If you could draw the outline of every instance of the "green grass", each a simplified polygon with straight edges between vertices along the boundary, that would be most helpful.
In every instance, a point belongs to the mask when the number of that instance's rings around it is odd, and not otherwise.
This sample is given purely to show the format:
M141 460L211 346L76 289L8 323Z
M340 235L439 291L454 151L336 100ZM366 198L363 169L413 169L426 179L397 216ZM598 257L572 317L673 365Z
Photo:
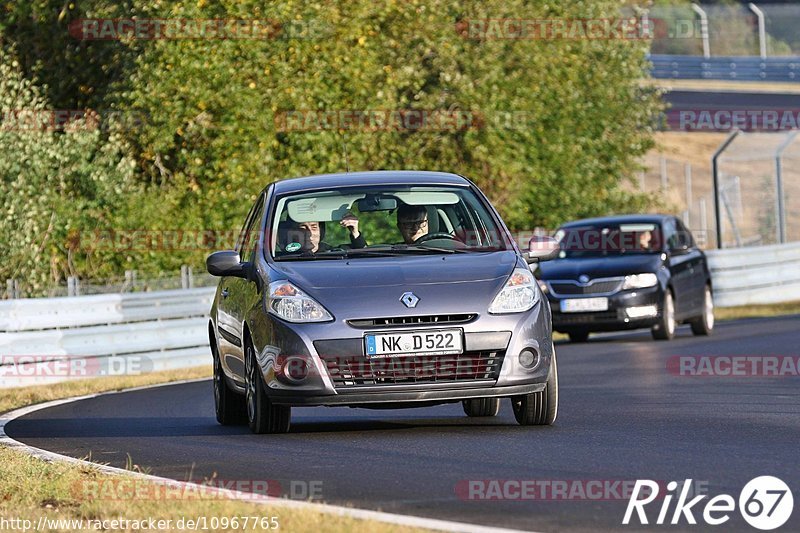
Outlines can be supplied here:
M159 531L186 531L178 528L177 520L203 517L207 520L236 517L276 517L280 531L315 533L319 531L345 532L360 530L380 533L422 531L412 528L315 512L219 498L187 491L178 498L165 498L163 491L152 490L155 484L128 476L105 474L94 466L42 461L21 451L0 446L0 520L28 519L35 525L42 516L52 520L62 519L111 520L119 518L131 520L153 519L173 521L170 527ZM0 400L0 412L51 400L152 384L211 376L211 366L133 376L83 380L40 386L3 390ZM162 494L162 498L144 497L101 497L87 497L99 487L117 487L121 480L129 481L141 494ZM220 531L263 531L251 527L254 518L249 518L248 530L243 529L244 518L240 518L239 523L213 529ZM74 531L76 526L53 524L38 531ZM147 471L146 465L138 466L131 460L128 468L134 471ZM110 526L106 531L134 531ZM7 522L7 529L0 525L0 530L8 530L12 525Z

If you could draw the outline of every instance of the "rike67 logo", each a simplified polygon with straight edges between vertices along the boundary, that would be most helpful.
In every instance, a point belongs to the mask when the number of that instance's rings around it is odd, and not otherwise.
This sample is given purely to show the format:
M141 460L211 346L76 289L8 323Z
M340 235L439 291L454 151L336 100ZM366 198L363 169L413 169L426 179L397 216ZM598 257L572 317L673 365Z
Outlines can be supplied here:
M679 484L674 481L668 482L666 495L659 494L659 483L651 480L637 480L627 506L622 524L629 525L635 511L640 524L645 525L650 523L645 507L656 500L660 496L664 496L654 524L663 525L668 523L674 525L682 523L697 524L695 513L700 514L704 522L709 525L721 525L727 522L737 507L737 503L732 495L722 494L712 497L701 506L701 502L709 496L702 494L689 499L689 490L692 484L690 479L684 482L678 495ZM793 509L793 497L790 487L780 479L772 476L760 476L749 481L742 490L738 498L738 509L745 521L753 527L762 530L773 530L785 524L791 516ZM671 509L674 496L678 496L675 506Z

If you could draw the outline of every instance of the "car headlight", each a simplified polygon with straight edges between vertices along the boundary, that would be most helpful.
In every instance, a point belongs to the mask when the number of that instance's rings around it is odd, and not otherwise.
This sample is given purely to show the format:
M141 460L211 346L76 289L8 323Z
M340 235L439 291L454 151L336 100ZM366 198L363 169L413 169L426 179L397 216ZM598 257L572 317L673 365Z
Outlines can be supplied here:
M322 322L334 320L331 314L320 304L315 300L307 295L297 287L288 281L276 281L269 284L269 291L268 310L279 317L290 322L300 323L309 322Z
M512 273L504 287L497 295L489 307L488 312L492 314L512 313L523 312L532 308L535 304L538 298L538 292L535 286L537 282L530 270L521 268L516 268Z
M637 289L655 286L658 282L657 276L653 273L642 273L638 274L625 276L625 280L622 288L623 290L630 289Z

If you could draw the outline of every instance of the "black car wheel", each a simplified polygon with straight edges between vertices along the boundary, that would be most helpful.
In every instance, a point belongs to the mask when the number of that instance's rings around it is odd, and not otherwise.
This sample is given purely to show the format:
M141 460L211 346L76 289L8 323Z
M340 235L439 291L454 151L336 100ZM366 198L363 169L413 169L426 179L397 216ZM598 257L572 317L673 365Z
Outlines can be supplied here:
M214 343L212 341L213 373L213 385L215 404L215 413L217 421L222 425L236 425L246 423L246 406L244 396L238 394L229 387L225 378L218 352Z
M700 316L695 318L690 321L691 329L694 335L703 336L707 336L711 334L713 330L715 321L714 314L714 310L713 295L710 286L706 285L704 291L704 301L703 312Z
M582 343L587 341L589 337L589 331L576 331L574 332L569 332L568 334L570 342L577 343Z
M252 432L257 434L274 433L287 433L290 426L291 410L289 406L273 405L266 393L264 381L259 370L254 350L249 340L246 344L245 363L246 397L248 424Z
M658 323L652 327L651 332L654 339L659 340L669 340L673 338L675 334L676 325L674 299L671 290L667 289L665 293L661 309L661 315Z
M477 399L471 399L462 401L462 406L466 415L470 417L492 417L497 415L499 411L500 402L499 398L479 398Z
M515 418L520 425L550 425L554 423L557 417L558 407L558 376L555 350L553 354L549 375L543 391L524 395L511 397L512 406Z

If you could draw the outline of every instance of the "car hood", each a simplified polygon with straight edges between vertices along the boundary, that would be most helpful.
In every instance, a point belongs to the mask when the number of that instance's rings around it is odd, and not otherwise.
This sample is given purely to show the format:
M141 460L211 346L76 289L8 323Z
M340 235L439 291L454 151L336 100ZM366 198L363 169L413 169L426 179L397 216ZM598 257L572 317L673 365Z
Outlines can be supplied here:
M516 252L503 252L444 255L362 258L347 260L331 260L273 263L275 279L288 279L335 314L351 316L373 317L451 313L485 312L491 300L502 287L517 264ZM400 302L401 294L412 291L420 300L415 308L408 308Z
M547 280L564 279L577 280L580 275L587 275L590 279L621 276L646 272L656 272L663 262L660 254L631 254L600 257L566 258L540 263L540 279Z

